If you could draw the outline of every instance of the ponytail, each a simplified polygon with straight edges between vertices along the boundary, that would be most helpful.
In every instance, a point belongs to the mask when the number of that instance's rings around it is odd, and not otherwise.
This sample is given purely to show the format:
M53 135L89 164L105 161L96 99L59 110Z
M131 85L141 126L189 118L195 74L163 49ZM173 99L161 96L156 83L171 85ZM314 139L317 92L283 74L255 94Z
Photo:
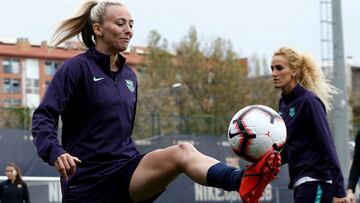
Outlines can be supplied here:
M317 95L324 104L326 108L327 111L331 111L332 107L331 102L333 98L334 95L338 94L339 90L334 86L330 84L330 82L326 77L320 66L316 63L314 58L309 54L308 53L304 53L301 57L302 57L302 65L303 65L300 72L301 72L299 79L299 83Z
M81 34L81 39L84 45L88 48L94 47L96 39L95 33L93 31L92 27L95 22L102 23L103 21L103 17L105 13L107 6L116 5L123 5L118 2L109 0L106 0L98 2L97 0L89 0L82 4L82 5L74 17L72 17L61 22L54 34L50 43L50 47L56 47L63 42Z
M90 20L91 22L90 16L91 10L97 3L97 1L93 0L84 3L75 15L75 16L61 22L60 24L56 30L52 38L50 45L52 47L56 47L60 44L69 39L81 33L83 43L89 48L94 46L95 45L93 40L92 39L93 33Z

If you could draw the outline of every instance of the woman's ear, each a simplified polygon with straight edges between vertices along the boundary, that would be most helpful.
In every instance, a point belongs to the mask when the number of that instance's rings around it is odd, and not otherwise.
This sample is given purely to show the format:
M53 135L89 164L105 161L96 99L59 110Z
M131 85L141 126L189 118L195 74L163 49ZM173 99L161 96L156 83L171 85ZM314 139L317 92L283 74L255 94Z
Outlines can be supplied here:
M296 78L297 77L299 73L299 69L298 68L294 68L291 75L292 75L292 77Z
M94 32L96 36L102 36L103 34L103 30L100 24L98 23L94 23L92 27Z

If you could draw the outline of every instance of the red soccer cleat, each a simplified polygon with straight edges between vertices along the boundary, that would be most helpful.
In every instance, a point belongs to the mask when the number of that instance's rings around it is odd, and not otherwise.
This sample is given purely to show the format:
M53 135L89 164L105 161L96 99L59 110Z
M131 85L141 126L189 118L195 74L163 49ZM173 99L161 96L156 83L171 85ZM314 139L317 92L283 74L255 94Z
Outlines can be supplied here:
M280 171L281 159L280 153L276 151L272 150L264 155L258 162L251 165L246 169L244 170L239 191L240 196L244 203L258 203L261 196L268 183L273 180Z

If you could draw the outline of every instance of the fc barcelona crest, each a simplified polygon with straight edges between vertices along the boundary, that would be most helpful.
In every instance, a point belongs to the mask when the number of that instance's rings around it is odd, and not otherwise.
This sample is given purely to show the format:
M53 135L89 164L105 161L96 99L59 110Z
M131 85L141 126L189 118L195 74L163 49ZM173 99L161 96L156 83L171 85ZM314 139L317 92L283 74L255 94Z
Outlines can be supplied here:
M289 110L289 115L290 117L294 117L296 113L295 111L295 107L291 107Z
M133 81L129 80L125 80L126 82L126 84L128 88L131 92L134 92L135 91L135 87Z

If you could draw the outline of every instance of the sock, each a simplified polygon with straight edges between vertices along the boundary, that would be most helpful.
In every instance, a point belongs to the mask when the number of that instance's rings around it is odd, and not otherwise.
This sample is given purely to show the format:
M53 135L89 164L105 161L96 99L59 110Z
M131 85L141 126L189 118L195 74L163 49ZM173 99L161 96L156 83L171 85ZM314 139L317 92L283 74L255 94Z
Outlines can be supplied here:
M212 187L221 188L227 191L238 191L240 186L242 171L236 168L228 166L225 164L220 162L210 167L207 173L207 184Z

